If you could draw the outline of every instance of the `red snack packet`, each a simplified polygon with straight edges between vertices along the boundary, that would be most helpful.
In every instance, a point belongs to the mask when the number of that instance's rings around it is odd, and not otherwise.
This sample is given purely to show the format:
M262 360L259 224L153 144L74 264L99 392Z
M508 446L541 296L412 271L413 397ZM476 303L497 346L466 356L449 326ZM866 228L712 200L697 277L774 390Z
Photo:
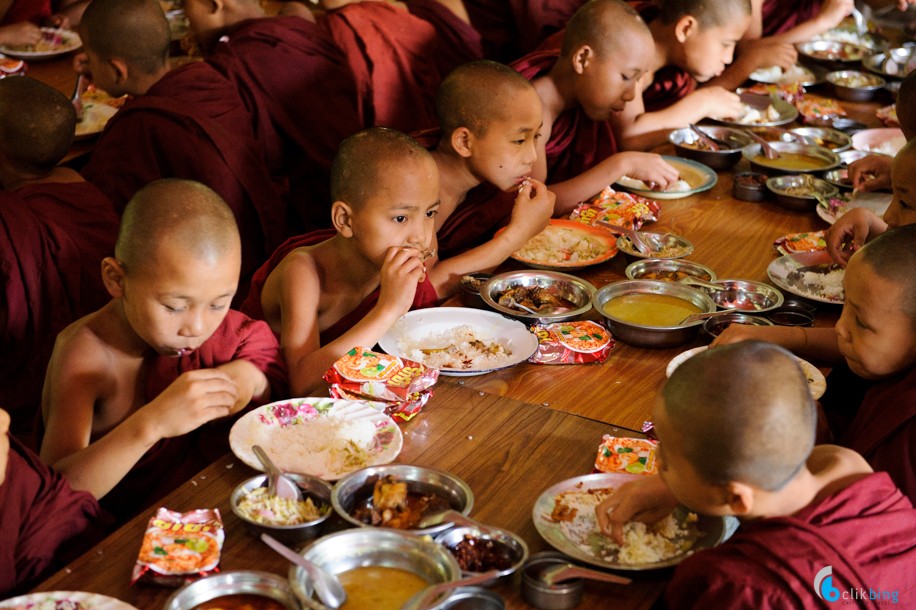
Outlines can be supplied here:
M643 224L657 220L660 208L657 202L647 198L623 192L618 192L608 185L597 195L577 206L570 215L570 219L584 224L606 228L609 224L638 230Z
M12 76L25 75L27 69L27 65L24 61L4 56L0 56L0 78L4 78L8 76Z
M354 347L335 363L325 374L323 378L328 383L353 393L361 394L371 400L411 402L411 396L433 386L438 379L439 371L413 361L369 350L362 347Z
M786 235L776 239L774 242L774 248L780 253L784 255L800 252L806 252L826 250L825 230L813 232L805 232Z
M800 99L795 102L796 107L803 118L804 122L810 122L822 119L829 119L846 116L846 109L836 100L817 95L809 94Z
M408 421L415 416L432 396L432 390L426 390L410 395L406 401L381 401L377 398L348 390L339 384L331 384L329 391L331 397L344 399L369 401L373 406L377 405L389 416L399 418L404 421Z
M654 474L658 472L658 467L656 458L658 442L654 440L625 437L615 437L608 435L604 435L598 449L595 464L595 469L600 472L635 474Z
M532 326L532 330L538 336L538 347L534 354L529 358L530 362L540 364L579 364L604 362L613 348L614 342L609 332L600 324L586 320Z
M165 586L178 587L198 578L218 572L221 550L225 534L218 509L203 509L182 513L160 507L149 522L133 572L132 584L141 579Z

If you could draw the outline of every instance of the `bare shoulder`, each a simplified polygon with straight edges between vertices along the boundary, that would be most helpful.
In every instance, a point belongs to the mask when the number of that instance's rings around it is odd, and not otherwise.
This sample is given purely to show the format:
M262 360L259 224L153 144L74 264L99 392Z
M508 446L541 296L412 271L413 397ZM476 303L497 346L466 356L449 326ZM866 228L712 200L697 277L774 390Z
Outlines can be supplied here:
M100 311L88 315L76 321L60 332L56 340L52 357L54 361L61 363L72 363L82 369L110 367L115 350L99 331L100 317L104 314Z
M821 490L819 495L826 495L837 491L872 473L873 470L866 460L858 453L850 449L834 445L819 445L814 447L807 462L808 469L820 484Z

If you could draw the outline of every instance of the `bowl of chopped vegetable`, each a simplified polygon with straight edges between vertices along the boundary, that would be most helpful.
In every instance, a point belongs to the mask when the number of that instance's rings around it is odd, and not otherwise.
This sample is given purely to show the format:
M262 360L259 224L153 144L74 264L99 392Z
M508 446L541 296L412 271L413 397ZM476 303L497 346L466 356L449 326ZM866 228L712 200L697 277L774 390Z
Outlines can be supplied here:
M295 545L318 536L324 523L333 512L331 505L331 485L316 477L302 474L286 473L287 477L293 480L302 492L302 500L298 501L268 495L267 475L259 475L245 481L236 487L229 500L233 511L256 535L266 533L288 545Z

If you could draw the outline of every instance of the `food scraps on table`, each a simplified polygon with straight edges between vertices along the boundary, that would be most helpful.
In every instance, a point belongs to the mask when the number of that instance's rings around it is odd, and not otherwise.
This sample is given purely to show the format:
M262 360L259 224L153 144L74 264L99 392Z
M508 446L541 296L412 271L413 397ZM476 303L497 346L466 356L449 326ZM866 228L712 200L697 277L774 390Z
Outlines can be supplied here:
M160 507L150 520L144 535L136 564L133 571L132 583L142 579L168 586L179 586L217 571L224 537L224 530L218 509L200 509L182 513Z
M577 364L600 363L605 361L614 345L614 342L609 332L600 324L587 320L581 320L540 325L535 325L532 329L538 339L538 347L534 354L529 358L530 362L541 364Z
M400 529L413 529L425 515L440 513L451 508L446 499L434 493L422 493L409 490L408 482L391 475L386 475L377 479L373 486L372 496L350 513L352 517L365 524Z
M605 434L602 438L602 442L599 446L594 466L596 471L610 473L639 474L655 474L658 470L656 458L658 441L628 437L617 437Z

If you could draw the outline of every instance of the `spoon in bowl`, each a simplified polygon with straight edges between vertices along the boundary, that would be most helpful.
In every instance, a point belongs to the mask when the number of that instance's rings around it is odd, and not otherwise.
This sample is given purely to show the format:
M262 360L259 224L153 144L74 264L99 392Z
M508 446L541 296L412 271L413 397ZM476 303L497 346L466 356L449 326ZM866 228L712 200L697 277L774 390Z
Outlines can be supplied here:
M262 533L260 537L262 541L288 560L304 569L313 585L316 593L323 604L331 608L338 608L342 606L347 598L346 592L336 575L329 572L320 566L307 560L301 555L278 541L268 534Z
M436 607L441 600L441 596L454 588L473 585L486 582L494 579L499 576L499 571L495 569L458 580L435 584L430 586L418 593L405 604L403 608L411 610L428 610L431 608Z
M302 501L302 493L297 484L292 480L284 475L269 458L261 446L257 445L252 445L252 451L261 463L264 468L267 475L268 485L268 494L272 496L277 496L289 500L298 501Z
M618 576L572 564L561 564L549 568L542 572L539 577L547 586L552 586L557 583L576 578L582 578L599 581L625 585L631 584L632 579Z
M690 123L687 125L711 151L718 151L722 149L730 149L730 146L725 142L707 134L700 129L694 123Z
M773 148L770 145L766 140L751 130L745 130L756 142L760 144L762 152L767 159L776 159L780 157L779 153Z
M650 245L646 243L638 231L620 226L616 225L604 225L613 232L626 235L639 253L649 256L655 251Z

